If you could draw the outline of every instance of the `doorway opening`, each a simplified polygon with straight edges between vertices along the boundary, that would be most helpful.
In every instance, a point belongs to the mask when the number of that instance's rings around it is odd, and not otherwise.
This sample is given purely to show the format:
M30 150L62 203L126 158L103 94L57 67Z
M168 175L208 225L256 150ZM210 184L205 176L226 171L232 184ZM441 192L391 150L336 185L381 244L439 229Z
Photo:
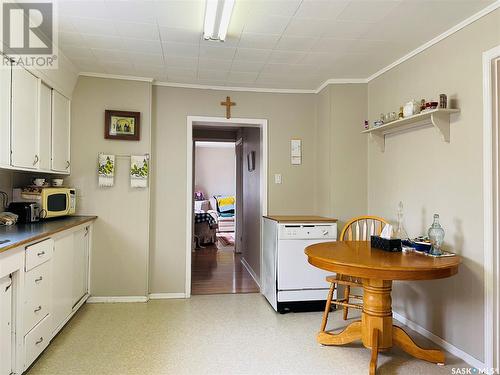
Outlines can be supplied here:
M186 295L195 294L247 293L259 292L261 253L261 219L267 210L267 132L265 119L252 122L214 118L188 117L188 142L189 146L188 175L192 176L191 181L189 203L188 248L186 260Z
M483 144L484 212L484 247L485 303L484 329L485 347L485 368L500 368L500 247L500 124L500 45L483 53Z

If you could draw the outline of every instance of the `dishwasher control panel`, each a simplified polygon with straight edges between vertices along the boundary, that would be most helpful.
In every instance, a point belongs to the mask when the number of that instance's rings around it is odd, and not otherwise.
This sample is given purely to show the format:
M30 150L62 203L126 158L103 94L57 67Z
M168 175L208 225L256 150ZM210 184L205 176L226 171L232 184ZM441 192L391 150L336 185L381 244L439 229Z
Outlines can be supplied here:
M279 239L320 239L337 240L337 227L336 223L312 224L299 223L295 224L280 224L279 229Z

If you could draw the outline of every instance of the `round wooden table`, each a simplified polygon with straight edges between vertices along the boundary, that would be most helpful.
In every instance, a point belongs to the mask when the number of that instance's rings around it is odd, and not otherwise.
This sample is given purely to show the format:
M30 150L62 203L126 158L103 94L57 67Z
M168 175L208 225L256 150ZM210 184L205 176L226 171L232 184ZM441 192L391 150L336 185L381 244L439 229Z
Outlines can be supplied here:
M391 293L393 280L424 280L444 278L449 277L457 273L461 260L459 256L436 258L414 253L388 252L373 248L365 241L341 241L322 243L308 246L305 250L309 263L321 269L341 274L357 277L363 279L363 306L361 319L350 324L341 332L337 334L324 331L318 333L317 340L322 345L343 345L360 339L364 346L372 350L369 375L376 374L378 352L389 350L394 344L400 347L407 353L417 358L439 364L445 361L444 351L434 349L424 349L415 344L408 334L401 328L393 324L392 317L392 306Z

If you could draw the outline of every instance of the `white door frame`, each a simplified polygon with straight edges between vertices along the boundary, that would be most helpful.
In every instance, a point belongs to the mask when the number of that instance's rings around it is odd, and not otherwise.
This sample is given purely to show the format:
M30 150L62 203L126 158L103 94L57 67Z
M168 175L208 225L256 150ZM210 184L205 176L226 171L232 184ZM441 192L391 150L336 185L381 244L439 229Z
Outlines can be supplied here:
M492 67L493 62L500 57L500 45L483 53L483 160L484 216L484 262L485 292L485 324L484 328L485 350L485 368L500 368L500 359L497 354L500 347L499 317L500 311L499 291L500 255L500 234L498 226L500 222L500 209L498 199L499 190L498 181L499 144L498 137L499 132L498 115L498 104L493 106L494 90L499 81L493 82ZM496 111L496 116L493 116L493 111Z
M186 261L185 298L191 297L191 263L192 241L193 200L193 183L192 179L193 173L193 141L192 132L194 123L201 123L198 125L216 126L225 127L223 126L233 125L237 127L256 127L260 128L261 142L261 152L262 158L260 182L261 204L261 216L267 215L268 199L268 186L267 182L268 176L268 121L264 119L236 118L227 119L222 117L192 116L187 116L187 139L186 146L187 150L186 177L187 184L186 197L186 208L187 212L186 219ZM262 220L261 223L261 239L260 243L262 248Z

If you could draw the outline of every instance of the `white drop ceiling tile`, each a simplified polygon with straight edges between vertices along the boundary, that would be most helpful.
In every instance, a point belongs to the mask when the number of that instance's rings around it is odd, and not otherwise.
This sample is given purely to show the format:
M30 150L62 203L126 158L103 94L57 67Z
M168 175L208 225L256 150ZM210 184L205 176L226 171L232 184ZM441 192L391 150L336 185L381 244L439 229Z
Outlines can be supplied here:
M241 61L243 60L235 61L237 60L233 61L232 68L231 66L232 71L245 72L259 72L261 71L265 64L264 62L257 62Z
M378 22L390 13L393 9L399 5L399 1L385 1L379 0L375 1L371 0L363 1L357 0L359 1L351 1L343 11L338 15L337 19L347 21L370 22Z
M215 59L200 57L199 60L198 65L200 69L204 69L221 71L226 71L230 70L232 64L232 60Z
M163 65L164 63L163 55L161 54L149 54L132 52L128 52L128 58L137 66L141 65L141 64L154 66Z
M353 42L353 40L344 39L328 38L324 37L315 42L315 43L311 49L311 53L312 52L326 53L339 55L340 54L345 53Z
M286 76L288 75L288 71L290 67L290 64L270 63L265 65L262 69L260 74L268 76L269 75L273 75L277 77L282 76Z
M168 66L166 70L167 74L167 77L169 80L174 79L172 80L179 79L187 79L196 80L197 78L197 69L193 69L173 68L168 68Z
M238 48L234 57L234 61L253 62L263 62L267 61L272 51L271 49L256 49L242 48Z
M228 76L227 80L229 84L244 83L254 83L258 76L258 73L254 72L237 72L231 71Z
M244 28L244 32L254 33L275 34L282 34L290 20L290 17L276 16L261 16L259 17L249 17L246 23Z
M303 64L315 65L320 66L326 66L331 64L339 57L335 54L329 53L318 53L310 52L302 59L299 62Z
M104 63L103 65L105 69L108 74L127 75L135 75L135 70L134 65L128 62L111 62L109 63Z
M202 30L203 26L205 6L205 1L196 1L188 0L186 1L174 1L156 2L156 15L157 21L160 26L164 26L176 28L182 28L194 30Z
M156 1L140 0L115 1L106 0L106 8L109 13L113 15L113 19L122 21L143 23L156 24Z
M198 57L199 53L199 45L197 44L180 43L170 42L166 42L162 45L168 60L168 56L196 57Z
M159 40L148 40L132 38L123 39L124 50L142 53L155 54L163 54L163 49L161 44Z
M325 37L331 37L341 39L356 39L360 37L364 34L371 31L375 28L384 28L387 26L374 25L371 23L356 22L342 21L334 21L329 24L325 31L323 35Z
M115 27L118 31L119 35L125 38L133 38L151 40L159 40L159 33L158 28L156 24L140 23L117 21L115 23Z
M205 69L199 69L198 72L198 78L200 79L204 79L222 81L226 80L226 79L228 75L228 71L209 70Z
M119 50L115 50L101 49L91 48L92 53L100 63L122 62L124 59L128 58L128 54L127 54L123 51Z
M75 30L83 34L88 34L108 36L118 36L117 30L114 25L116 23L112 20L100 19L86 18L74 17L72 20Z
M105 5L105 1L99 0L94 1L90 2L88 0L76 1L57 1L57 10L60 18L71 17L84 17L91 18L112 19L112 14L108 12L108 10Z
M283 36L279 41L275 48L277 50L301 51L309 51L317 40L318 38L309 37L289 36Z
M58 43L60 47L64 47L69 46L84 48L82 47L87 47L87 43L86 42L80 33L72 32L59 32L58 35Z
M88 48L81 48L68 46L63 49L62 50L64 55L70 59L90 59L94 58L95 60L95 56L91 53L93 52Z
M92 35L82 34L83 38L89 47L93 48L104 49L121 49L125 48L125 46L122 38L117 36L96 35Z
M234 5L233 11L230 22L228 30L228 35L239 36L243 30L246 22L252 10L253 1L236 1Z
M240 39L239 47L244 48L267 49L272 49L277 43L281 35L273 34L267 34L251 33L243 32Z
M293 18L287 26L284 35L289 36L301 36L318 37L322 36L332 22L331 20L326 19L304 18Z
M167 68L171 67L174 68L187 68L192 69L192 68L196 69L198 65L198 58L192 58L188 57L176 56L166 55L166 60Z
M99 64L95 58L89 59L80 59L70 58L71 62L79 68L81 72L104 72L104 68Z
M294 15L298 8L302 0L253 0L248 2L252 5L251 11L251 15L254 17L270 15L277 16L286 16L290 17Z
M202 33L200 30L184 29L174 28L170 27L160 26L160 34L162 42L168 42L188 43L195 44L200 42L202 38Z
M328 19L335 19L346 7L349 3L349 0L304 0L301 4L295 15L296 18L305 18Z
M306 52L288 51L280 51L276 50L271 53L269 60L270 63L281 63L290 64L297 63L306 56Z
M199 50L199 54L200 58L228 59L232 60L236 52L236 48L232 47L222 47L210 44L205 44L201 43Z

